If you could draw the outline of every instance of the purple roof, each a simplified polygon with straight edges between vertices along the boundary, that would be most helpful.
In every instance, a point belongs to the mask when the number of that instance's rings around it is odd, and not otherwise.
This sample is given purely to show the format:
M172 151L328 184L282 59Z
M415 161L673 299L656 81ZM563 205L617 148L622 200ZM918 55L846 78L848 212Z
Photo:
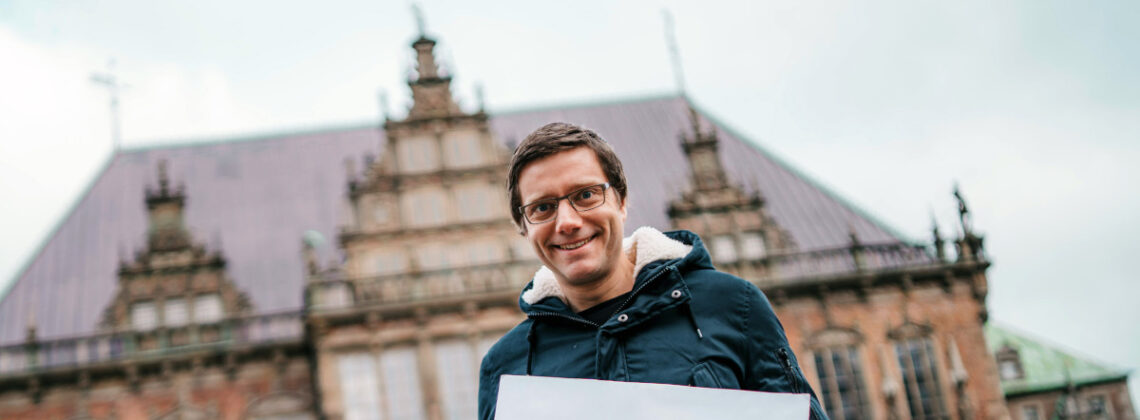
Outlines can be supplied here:
M21 342L32 315L42 339L94 333L102 311L116 289L117 262L143 245L147 222L144 199L144 188L155 185L157 161L167 159L172 183L185 185L186 199L185 223L199 242L223 252L228 261L228 275L247 293L256 312L263 313L300 309L303 277L301 243L305 231L317 231L327 239L320 250L324 262L336 255L336 229L343 210L346 188L345 159L359 162L366 154L379 155L384 139L383 132L373 125L207 143L132 149L118 152L17 278L0 303L0 345ZM576 123L595 130L611 143L625 166L630 187L629 230L645 224L668 229L667 202L688 187L688 167L679 143L679 133L691 130L686 99L674 96L621 102L523 111L492 116L491 127L506 144L516 143L536 128L553 121ZM899 236L718 123L722 157L731 180L749 190L758 189L766 199L768 211L804 252L849 245L849 230L854 228L863 244L901 243Z

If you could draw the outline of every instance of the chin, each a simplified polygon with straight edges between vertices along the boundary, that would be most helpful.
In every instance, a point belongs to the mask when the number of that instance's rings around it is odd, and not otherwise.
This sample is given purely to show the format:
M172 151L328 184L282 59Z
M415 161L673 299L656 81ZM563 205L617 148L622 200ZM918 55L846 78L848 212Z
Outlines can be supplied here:
M593 282L602 277L604 277L596 265L587 267L583 266L577 266L567 267L561 271L565 278L565 280L571 284L585 284Z

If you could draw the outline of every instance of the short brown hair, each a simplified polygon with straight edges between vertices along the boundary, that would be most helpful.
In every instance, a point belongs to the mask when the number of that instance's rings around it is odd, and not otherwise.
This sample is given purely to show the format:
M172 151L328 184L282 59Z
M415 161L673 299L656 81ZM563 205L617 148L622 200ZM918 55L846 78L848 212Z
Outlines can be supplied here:
M611 187L615 190L622 203L627 196L627 185L621 161L608 143L593 131L579 126L567 123L555 122L546 125L529 134L516 148L510 162L507 183L511 216L522 234L526 232L526 226L519 208L523 204L518 187L519 177L523 169L532 162L557 153L581 147L588 147L594 152Z

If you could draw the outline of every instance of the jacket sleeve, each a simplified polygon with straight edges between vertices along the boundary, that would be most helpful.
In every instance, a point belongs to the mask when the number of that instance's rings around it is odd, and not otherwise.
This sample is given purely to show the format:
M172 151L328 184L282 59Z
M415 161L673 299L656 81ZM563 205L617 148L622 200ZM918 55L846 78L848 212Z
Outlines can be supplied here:
M497 396L500 372L491 366L488 360L491 356L489 351L481 363L479 383L478 400L478 415L480 420L493 420L495 415L495 408L497 400Z
M816 396L805 378L794 353L789 345L783 328L776 316L768 300L760 290L754 286L749 285L746 304L748 308L748 315L744 328L745 339L749 346L747 353L748 367L747 377L744 382L745 388L759 391L793 393L809 393L811 420L828 420Z

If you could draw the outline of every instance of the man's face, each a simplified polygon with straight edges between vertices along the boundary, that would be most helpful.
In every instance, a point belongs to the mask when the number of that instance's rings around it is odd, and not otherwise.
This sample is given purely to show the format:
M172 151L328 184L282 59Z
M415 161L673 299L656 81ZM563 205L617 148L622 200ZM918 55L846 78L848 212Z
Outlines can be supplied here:
M615 268L622 257L622 238L626 213L625 205L612 187L605 191L605 203L599 207L579 213L565 200L559 200L554 220L539 224L526 223L526 236L540 258L562 284L584 285L606 278ZM594 152L586 147L579 147L531 162L520 172L518 186L521 201L525 205L541 199L560 197L584 187L605 183L607 179Z

